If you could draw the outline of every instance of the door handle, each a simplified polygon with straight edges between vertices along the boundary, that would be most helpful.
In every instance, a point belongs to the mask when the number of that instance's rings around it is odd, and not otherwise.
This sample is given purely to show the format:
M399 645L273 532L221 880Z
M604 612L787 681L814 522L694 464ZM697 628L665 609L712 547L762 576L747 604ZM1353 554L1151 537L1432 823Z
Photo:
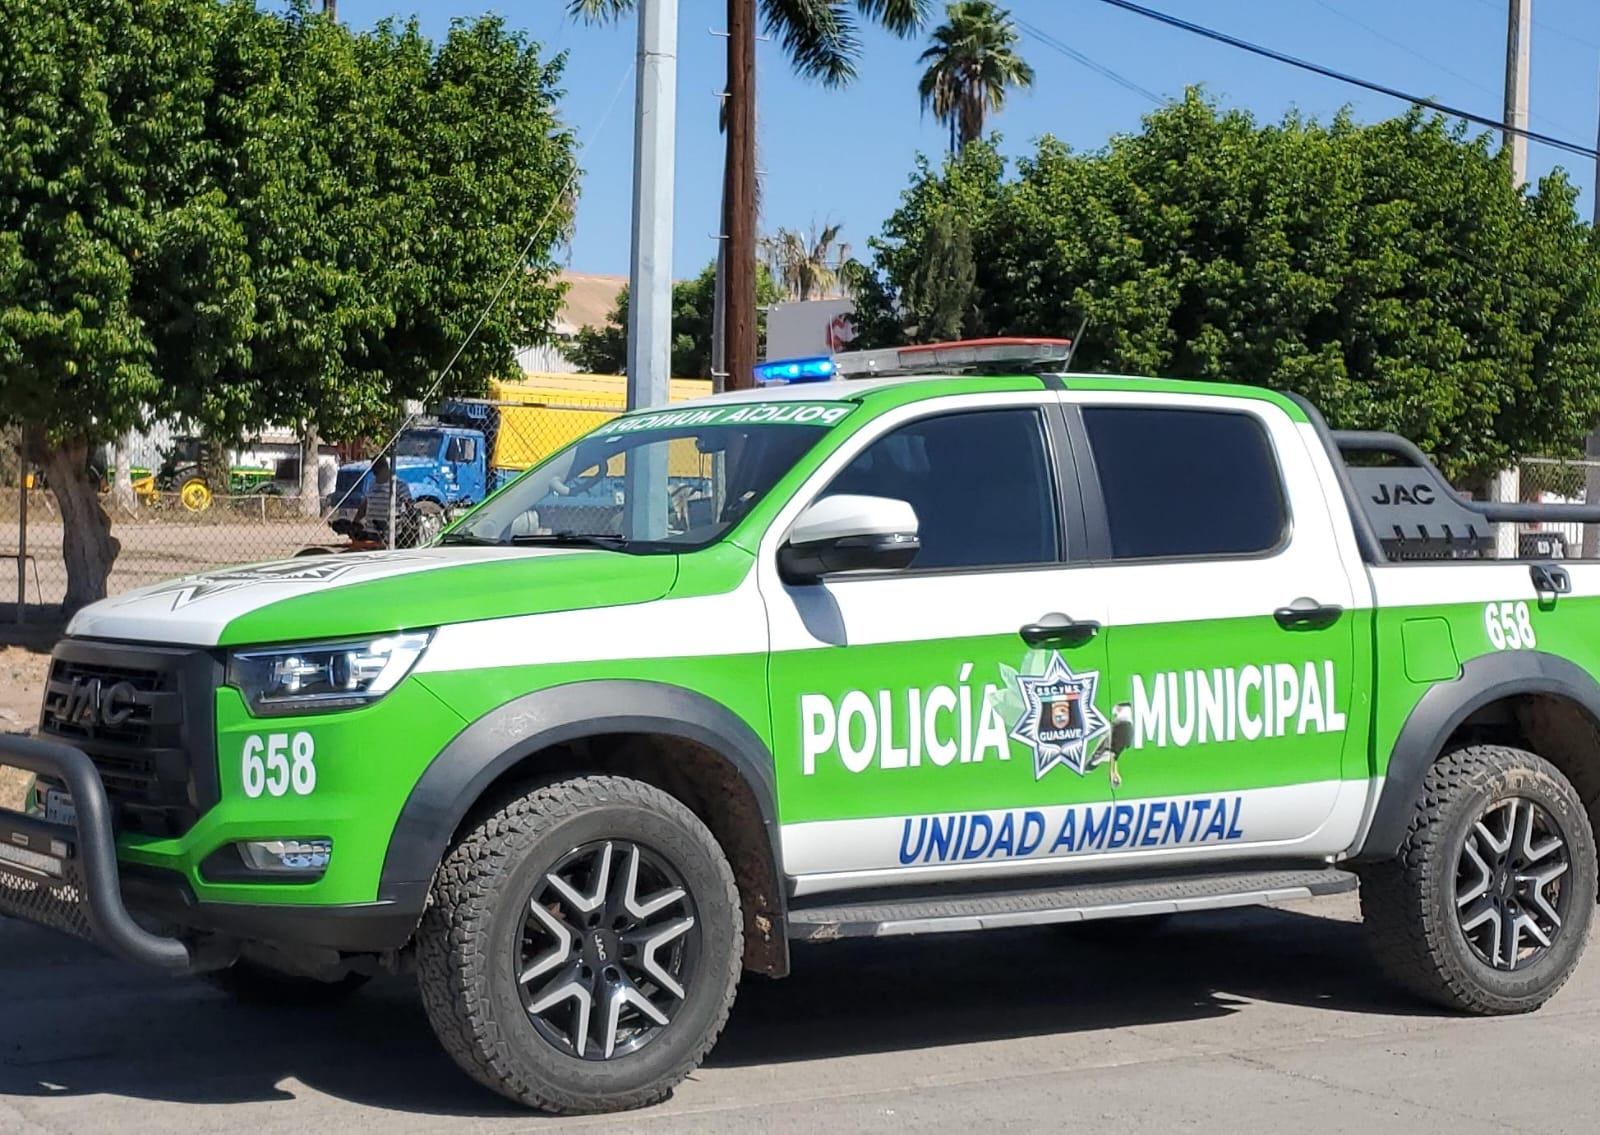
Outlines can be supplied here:
M1092 639L1101 629L1100 622L1089 620L1075 620L1059 612L1053 612L1043 616L1036 622L1026 624L1019 629L1020 636L1029 646L1039 646L1053 642L1061 643L1070 646L1080 645Z
M1567 594L1571 592L1571 581L1568 572L1562 567L1553 563L1538 563L1530 565L1530 574L1536 590L1542 596L1547 593L1553 595Z
M1322 604L1310 597L1300 597L1288 605L1274 610L1274 617L1284 629L1322 629L1336 622L1342 613L1343 607L1332 604Z

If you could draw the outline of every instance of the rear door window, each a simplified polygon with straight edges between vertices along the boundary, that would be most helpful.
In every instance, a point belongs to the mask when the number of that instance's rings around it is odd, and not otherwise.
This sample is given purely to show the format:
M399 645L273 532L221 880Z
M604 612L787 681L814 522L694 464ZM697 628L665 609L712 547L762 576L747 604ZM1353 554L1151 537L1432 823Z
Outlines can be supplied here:
M1266 429L1255 416L1237 412L1164 408L1085 406L1082 413L1105 503L1113 559L1132 560L1235 557L1267 554L1281 547L1290 532L1290 519L1279 465Z

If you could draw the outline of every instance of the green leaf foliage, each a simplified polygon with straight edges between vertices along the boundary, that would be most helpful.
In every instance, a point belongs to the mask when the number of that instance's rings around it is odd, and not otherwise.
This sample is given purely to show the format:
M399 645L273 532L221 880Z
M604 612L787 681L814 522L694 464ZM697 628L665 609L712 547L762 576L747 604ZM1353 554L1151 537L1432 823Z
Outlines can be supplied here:
M235 438L269 424L316 426L324 438L355 437L393 425L402 400L424 396L447 365L454 364L442 394L478 392L513 367L514 348L544 341L561 300L553 252L570 227L576 175L574 137L557 114L561 65L494 18L454 23L442 43L429 42L413 23L352 32L296 0L284 12L265 12L246 0L13 0L0 24L0 418L44 440L46 463L160 419L181 418L215 438ZM73 507L67 531L68 607L101 595L115 546L105 544L105 518L88 495ZM107 555L77 555L96 541ZM75 490L52 473L58 494Z
M1575 214L1576 190L1560 172L1527 189L1513 189L1508 161L1486 134L1474 138L1421 111L1365 126L1343 114L1324 126L1292 115L1267 127L1191 93L1147 118L1143 130L1091 153L1077 153L1048 136L1011 172L989 143L975 142L937 169L922 163L873 247L881 293L891 297L904 327L914 329L934 266L952 256L947 217L961 217L971 229L975 295L963 333L1072 336L1088 318L1075 369L1265 384L1305 394L1335 427L1394 430L1415 439L1460 480L1472 482L1526 454L1575 454L1600 417L1600 262L1594 234Z

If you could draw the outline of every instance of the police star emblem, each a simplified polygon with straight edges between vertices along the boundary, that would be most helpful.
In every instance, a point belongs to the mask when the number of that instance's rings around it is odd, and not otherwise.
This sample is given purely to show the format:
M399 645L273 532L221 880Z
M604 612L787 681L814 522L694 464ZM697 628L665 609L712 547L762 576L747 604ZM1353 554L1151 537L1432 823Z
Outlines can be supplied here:
M1039 779L1057 765L1065 766L1082 776L1100 763L1093 752L1096 742L1111 731L1109 723L1096 706L1099 672L1073 673L1058 653L1053 653L1043 675L1016 677L1024 707L1010 735L1033 750L1035 777Z

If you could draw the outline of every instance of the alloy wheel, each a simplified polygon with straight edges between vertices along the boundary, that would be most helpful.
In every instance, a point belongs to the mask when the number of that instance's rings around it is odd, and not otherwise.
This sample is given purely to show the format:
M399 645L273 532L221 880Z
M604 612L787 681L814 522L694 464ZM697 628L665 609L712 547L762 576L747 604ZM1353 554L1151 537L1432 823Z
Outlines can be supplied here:
M1467 943L1480 961L1498 970L1513 971L1531 966L1547 954L1561 930L1571 902L1571 887L1564 884L1573 864L1565 836L1546 809L1530 800L1514 797L1493 802L1470 827L1457 862L1455 897L1458 923Z
M652 850L621 839L591 842L571 851L541 877L530 898L517 944L516 973L524 1008L538 1034L563 1053L587 1060L608 1060L638 1051L667 1027L682 1004L701 951L694 903L678 873Z

